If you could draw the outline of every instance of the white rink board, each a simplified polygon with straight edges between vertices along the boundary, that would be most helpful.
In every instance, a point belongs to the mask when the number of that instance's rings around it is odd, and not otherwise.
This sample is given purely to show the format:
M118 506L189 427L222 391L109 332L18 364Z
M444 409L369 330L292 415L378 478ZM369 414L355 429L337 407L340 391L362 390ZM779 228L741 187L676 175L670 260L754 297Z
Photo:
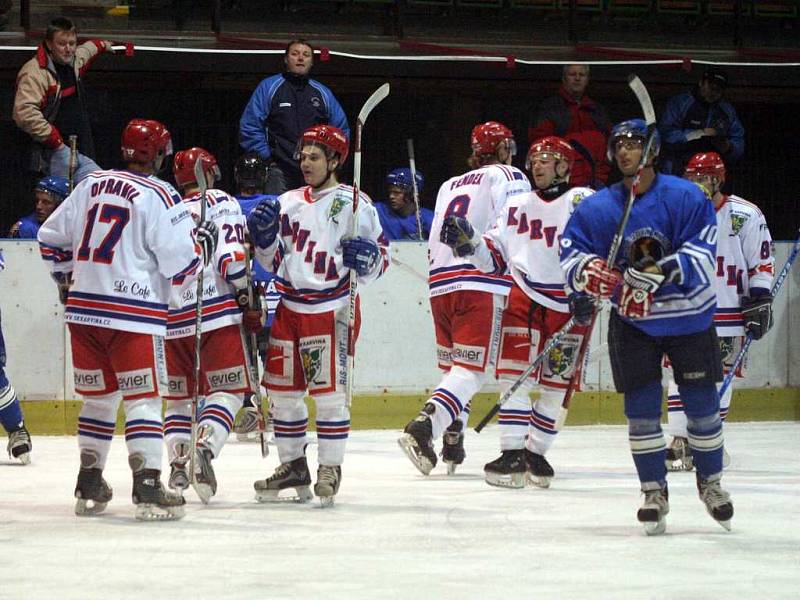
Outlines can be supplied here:
M420 393L436 387L440 376L435 364L435 343L426 282L427 268L426 245L414 242L392 244L393 265L385 276L371 285L361 287L362 329L357 349L355 393ZM39 254L37 243L27 241L0 240L0 246L6 258L6 269L0 276L0 306L8 357L7 371L21 398L27 400L49 400L75 397L71 382L69 356L65 357L65 336L56 289ZM800 265L797 261L775 305L775 326L765 339L752 345L748 364L747 379L736 387L748 388L800 386ZM599 349L600 361L592 361L587 372L587 390L612 390L613 386L605 345L606 321L602 315L594 334L592 348ZM775 244L776 270L782 267L791 248L791 243L779 242Z

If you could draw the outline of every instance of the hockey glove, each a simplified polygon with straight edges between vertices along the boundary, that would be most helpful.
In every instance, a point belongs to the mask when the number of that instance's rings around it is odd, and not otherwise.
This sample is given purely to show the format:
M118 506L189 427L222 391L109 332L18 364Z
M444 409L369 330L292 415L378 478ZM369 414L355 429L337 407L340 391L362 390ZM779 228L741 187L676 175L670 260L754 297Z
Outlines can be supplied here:
M645 317L650 313L654 293L664 280L664 275L659 272L640 271L633 268L628 268L623 275L623 286L619 301L619 311L621 315L632 319Z
M54 272L50 275L56 283L58 288L59 298L62 305L66 305L69 290L72 284L72 272Z
M196 239L201 248L202 254L203 264L208 265L212 257L217 246L219 229L213 221L203 221L197 226L196 235Z
M242 288L235 291L235 296L237 304L242 312L242 326L247 334L252 334L260 332L263 328L266 321L265 315L261 303L261 297L257 289L253 289L252 294L253 301L251 306L250 299L250 295L247 288Z
M772 305L772 297L768 295L756 297L743 297L741 303L745 329L750 334L754 340L759 340L767 333L773 324Z
M584 291L588 294L597 298L604 299L611 297L616 287L620 282L620 273L615 269L609 268L605 260L595 256L585 258L575 271L573 286L577 291Z
M267 248L274 242L277 236L279 225L280 205L277 200L267 198L258 204L248 217L247 221L247 225L251 238L256 245L261 248Z
M588 326L591 322L595 309L595 303L593 297L583 294L573 294L569 296L569 304L570 312L574 318L577 325L582 326Z
M343 252L343 262L344 266L356 271L357 275L363 277L372 273L380 262L380 250L376 242L370 239L358 236L353 238L342 238L341 245Z
M461 257L472 255L474 253L477 241L474 229L466 218L454 215L450 215L444 219L440 233L440 241L452 249L454 256Z

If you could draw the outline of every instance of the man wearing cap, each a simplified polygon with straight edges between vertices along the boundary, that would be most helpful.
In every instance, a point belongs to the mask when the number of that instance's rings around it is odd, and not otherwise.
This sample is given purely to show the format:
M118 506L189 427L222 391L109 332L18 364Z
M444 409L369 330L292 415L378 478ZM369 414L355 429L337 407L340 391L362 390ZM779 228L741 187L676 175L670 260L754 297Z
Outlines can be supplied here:
M696 153L713 151L719 153L729 168L740 159L744 151L744 129L732 105L723 99L724 92L728 84L727 74L719 68L711 67L704 72L696 88L673 97L668 100L659 123L659 128L664 144L660 160L660 170L665 173L681 175L688 159Z

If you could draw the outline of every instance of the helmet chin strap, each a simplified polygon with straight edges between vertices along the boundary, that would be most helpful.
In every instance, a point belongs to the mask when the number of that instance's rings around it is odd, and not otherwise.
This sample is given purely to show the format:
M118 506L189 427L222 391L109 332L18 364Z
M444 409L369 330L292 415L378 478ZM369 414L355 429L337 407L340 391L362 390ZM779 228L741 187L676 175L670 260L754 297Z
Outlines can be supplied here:
M539 193L545 200L552 200L564 194L569 188L568 181L555 179L550 186L544 189L538 189Z

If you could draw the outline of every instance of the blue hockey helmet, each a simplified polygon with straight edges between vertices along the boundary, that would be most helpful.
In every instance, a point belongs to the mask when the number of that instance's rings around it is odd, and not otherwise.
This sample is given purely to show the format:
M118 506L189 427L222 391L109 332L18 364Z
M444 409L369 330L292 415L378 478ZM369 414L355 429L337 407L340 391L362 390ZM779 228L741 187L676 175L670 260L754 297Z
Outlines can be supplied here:
M34 191L42 191L50 194L57 204L61 203L70 193L68 180L65 178L60 176L48 175L41 179L35 186Z
M387 175L386 180L387 186L395 186L407 190L413 190L412 176L410 168L396 168ZM415 176L418 194L422 192L424 184L424 176L420 171L416 171Z
M631 119L619 123L614 126L608 139L607 152L607 157L610 163L614 161L616 143L622 138L639 139L644 143L647 138L647 125L644 119ZM653 140L650 152L650 157L655 157L659 154L661 142L659 133L656 128L653 132Z

